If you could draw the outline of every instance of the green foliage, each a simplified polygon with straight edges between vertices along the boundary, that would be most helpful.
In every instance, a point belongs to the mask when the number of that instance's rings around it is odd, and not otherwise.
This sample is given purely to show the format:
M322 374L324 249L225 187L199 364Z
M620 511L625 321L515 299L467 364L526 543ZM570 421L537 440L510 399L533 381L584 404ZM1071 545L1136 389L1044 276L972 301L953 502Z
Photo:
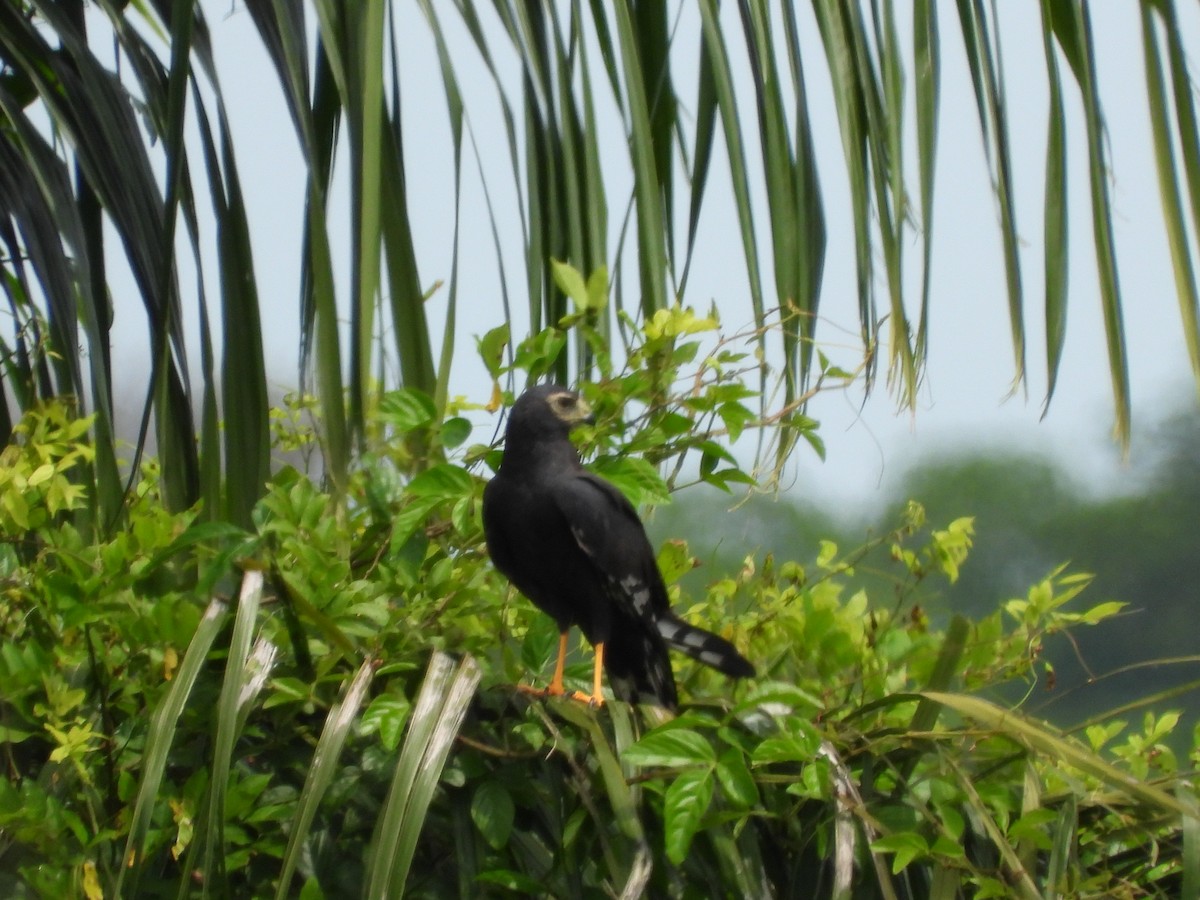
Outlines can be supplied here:
M597 427L584 432L580 449L594 456L592 466L623 489L637 505L668 503L668 492L700 481L730 493L734 487L776 483L791 448L801 439L823 454L817 422L801 414L805 403L818 392L852 383L865 364L850 372L821 356L821 367L809 390L776 409L765 408L765 399L783 391L784 373L777 376L781 384L771 385L760 359L763 334L794 327L786 321L727 335L714 308L702 316L679 304L658 310L640 326L627 316L622 316L623 359L615 360L601 331L586 311L593 302L582 296L577 303L586 310L569 316L518 344L510 364L499 364L496 342L504 329L489 332L478 344L495 384L493 393L497 403L506 396L499 380L523 375L530 382L558 369L571 340L590 351L597 378L580 386L596 413ZM577 294L598 295L606 275L600 269L587 279L568 265L555 263L556 278ZM762 438L755 449L756 472L746 472L730 447L751 436ZM483 447L469 449L468 460L487 452Z
M1136 723L1099 720L1079 736L1064 735L1004 700L1034 683L1050 636L1111 619L1119 604L1079 605L1086 579L1058 568L975 623L956 616L943 631L926 614L933 595L958 577L975 539L969 518L930 528L923 507L910 502L891 531L850 552L826 540L812 562L748 555L734 572L685 588L696 562L685 542L665 541L658 556L678 612L730 638L758 665L758 678L738 685L684 658L675 662L685 709L676 717L613 702L598 710L529 696L514 685L546 677L556 642L553 624L516 595L485 559L479 516L483 465L496 459L491 447L469 443L465 401L450 401L440 419L430 397L406 388L383 396L370 426L371 446L336 492L287 467L274 476L246 531L168 510L148 462L129 500L128 528L96 541L71 522L84 427L53 406L25 418L0 498L24 491L28 515L8 522L0 644L0 746L7 772L0 784L0 868L23 896L203 896L280 897L546 895L710 896L715 884L726 894L908 897L1173 895L1194 878L1195 797L1183 758L1170 748L1178 717L1159 713ZM747 396L718 325L680 309L630 335L630 365L588 390L600 422L580 437L587 455L638 502L665 502L672 483L704 477L706 453L721 442L725 486L749 478L728 448L732 422L777 429L787 418L739 408ZM276 418L279 450L304 450L308 404L297 403ZM886 591L865 588L859 564L878 549L891 561ZM588 325L580 320L529 347L560 348ZM567 680L586 687L590 657L579 652L568 667Z
M0 454L0 535L10 540L45 527L64 512L81 508L85 504L86 492L73 476L75 466L93 461L93 451L80 440L89 431L90 419L71 419L68 408L59 403L31 409L13 431L13 441Z

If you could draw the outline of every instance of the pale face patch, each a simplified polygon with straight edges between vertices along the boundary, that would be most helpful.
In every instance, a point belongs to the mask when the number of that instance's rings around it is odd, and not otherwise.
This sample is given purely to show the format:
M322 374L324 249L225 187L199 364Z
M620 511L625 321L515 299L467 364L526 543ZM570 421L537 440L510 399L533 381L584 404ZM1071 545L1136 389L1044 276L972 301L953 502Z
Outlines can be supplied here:
M586 421L592 414L591 407L578 394L568 391L558 391L547 396L546 401L554 415L561 420L571 425Z

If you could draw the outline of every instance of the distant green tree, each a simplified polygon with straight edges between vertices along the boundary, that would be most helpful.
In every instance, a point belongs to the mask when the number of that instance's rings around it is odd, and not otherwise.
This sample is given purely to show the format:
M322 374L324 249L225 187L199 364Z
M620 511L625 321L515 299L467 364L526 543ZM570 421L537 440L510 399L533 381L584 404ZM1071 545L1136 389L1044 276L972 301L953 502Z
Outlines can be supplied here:
M1126 472L1125 481L1108 494L1073 478L1060 462L1038 455L974 451L924 460L898 480L889 503L859 530L878 533L894 521L908 498L920 499L933 523L965 515L973 517L978 545L957 581L928 598L931 615L941 618L957 613L980 617L1010 598L1022 596L1030 585L1061 564L1095 576L1088 592L1098 599L1121 601L1129 605L1118 619L1047 644L1046 669L1032 704L1059 723L1071 725L1115 707L1158 697L1154 707L1186 709L1189 722L1200 718L1200 663L1190 627L1195 607L1196 523L1200 500L1200 465L1195 449L1200 443L1200 418L1190 409L1172 414L1146 433L1147 458ZM859 568L868 580L884 553L883 547ZM852 532L839 538L849 546L863 537ZM814 510L814 521L822 521L821 510ZM786 543L792 538L781 535L776 543ZM685 512L676 521L689 521Z
M1189 723L1200 719L1200 661L1190 627L1195 605L1196 516L1200 505L1200 417L1188 409L1171 415L1147 431L1145 444L1153 448L1109 494L1075 480L1060 462L1042 455L974 450L922 460L897 480L881 510L867 512L858 523L843 523L822 507L800 500L689 493L658 512L651 525L654 534L686 540L703 564L683 580L693 587L738 571L747 557L770 554L811 564L821 552L823 539L848 549L887 532L911 497L920 500L931 523L946 522L963 515L973 517L977 545L956 580L923 595L927 614L938 623L956 614L982 618L1062 565L1094 575L1089 595L1128 604L1119 618L1047 643L1038 688L1028 702L1055 722L1070 726L1122 705L1149 703L1154 710L1181 709ZM863 553L855 572L879 602L895 587L886 543Z

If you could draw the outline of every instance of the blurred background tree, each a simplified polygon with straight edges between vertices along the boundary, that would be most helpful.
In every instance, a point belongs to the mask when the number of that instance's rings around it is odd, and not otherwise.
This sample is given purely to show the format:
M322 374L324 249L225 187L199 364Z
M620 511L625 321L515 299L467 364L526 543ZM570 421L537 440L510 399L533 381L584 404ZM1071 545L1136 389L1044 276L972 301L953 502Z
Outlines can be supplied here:
M890 530L910 498L920 498L932 525L965 515L973 517L977 542L958 579L924 598L926 614L939 623L958 613L977 621L1063 565L1094 576L1086 594L1090 603L1114 600L1128 604L1120 616L1097 627L1078 630L1049 642L1037 684L1025 708L1067 728L1126 705L1184 709L1189 725L1200 719L1200 700L1196 693L1200 662L1191 625L1197 596L1195 518L1200 495L1200 476L1195 449L1200 441L1200 421L1186 408L1147 428L1145 444L1153 449L1125 471L1121 482L1099 485L1085 481L1062 460L1041 454L959 448L921 461L888 481L882 505L846 512L803 498L754 497L738 507L736 516L723 515L731 499L714 491L686 493L656 513L651 530L658 539L685 538L703 564L683 579L693 589L739 570L747 559L762 554L812 564L827 539L848 550ZM861 557L855 577L878 600L896 589L887 544ZM723 527L697 526L719 520Z

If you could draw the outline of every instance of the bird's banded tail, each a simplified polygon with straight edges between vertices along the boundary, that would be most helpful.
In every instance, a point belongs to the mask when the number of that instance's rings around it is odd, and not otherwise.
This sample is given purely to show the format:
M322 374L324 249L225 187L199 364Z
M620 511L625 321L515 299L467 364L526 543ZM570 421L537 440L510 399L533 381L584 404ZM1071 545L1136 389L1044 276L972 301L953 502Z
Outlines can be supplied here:
M694 626L672 615L667 615L657 620L656 625L659 633L668 646L731 677L750 677L754 675L754 668L736 649L731 643L714 634Z

